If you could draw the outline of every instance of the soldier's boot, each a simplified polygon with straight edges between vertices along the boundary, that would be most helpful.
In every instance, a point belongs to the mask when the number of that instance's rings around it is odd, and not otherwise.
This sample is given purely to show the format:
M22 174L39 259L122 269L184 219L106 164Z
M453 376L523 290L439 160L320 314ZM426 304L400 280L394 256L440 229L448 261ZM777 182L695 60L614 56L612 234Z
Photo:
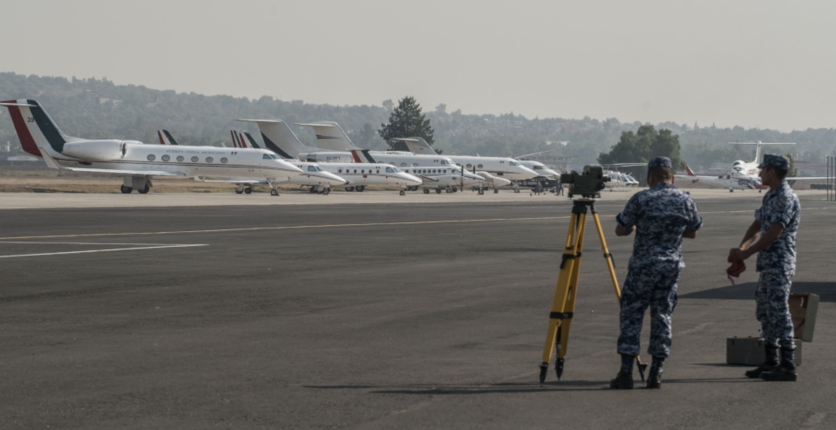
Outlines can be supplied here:
M765 362L756 368L745 372L745 376L749 378L760 378L763 373L771 371L779 366L778 347L774 345L767 345L765 347Z
M615 378L610 381L610 388L615 389L632 389L634 384L632 379L633 367L633 363L635 356L625 354L621 354L622 362L620 371Z
M657 389L661 388L661 376L663 369L664 362L665 358L653 356L651 366L647 380L646 384L646 388Z
M772 370L767 372L764 372L760 375L761 379L768 381L797 381L797 376L796 367L794 363L794 348L783 347L781 350L781 355L782 355L780 364Z

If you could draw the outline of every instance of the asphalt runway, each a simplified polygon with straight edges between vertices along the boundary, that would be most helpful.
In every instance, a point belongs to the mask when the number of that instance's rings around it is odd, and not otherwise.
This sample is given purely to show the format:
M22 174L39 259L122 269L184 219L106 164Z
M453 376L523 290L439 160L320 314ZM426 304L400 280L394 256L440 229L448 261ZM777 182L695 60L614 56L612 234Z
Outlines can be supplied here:
M0 210L0 415L3 429L60 428L288 428L414 429L435 428L619 428L753 429L828 428L836 427L836 360L836 282L833 277L834 206L815 196L803 199L798 268L793 291L818 293L821 299L814 341L805 345L798 383L771 383L743 378L744 367L725 365L726 337L757 335L759 326L754 316L754 260L735 287L725 277L727 249L738 244L760 199L752 193L746 198L710 197L697 199L705 228L683 247L685 262L674 319L673 355L666 364L662 390L613 391L605 388L617 371L617 304L594 229L587 233L575 314L563 378L558 383L552 369L544 386L538 383L539 366L571 205L567 199L549 198L490 203L358 204ZM625 276L633 239L614 236L614 217L625 201L604 199L596 204L621 282Z

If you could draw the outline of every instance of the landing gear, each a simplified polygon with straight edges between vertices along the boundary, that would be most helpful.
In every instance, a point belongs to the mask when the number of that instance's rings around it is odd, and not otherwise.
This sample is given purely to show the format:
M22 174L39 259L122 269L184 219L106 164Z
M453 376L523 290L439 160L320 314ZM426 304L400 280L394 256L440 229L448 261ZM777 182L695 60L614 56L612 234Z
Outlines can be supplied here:
M365 188L366 187L362 185L360 186L356 186L355 190L358 192L363 192Z
M252 188L250 187L245 187L243 190L244 193L249 195L250 194L252 193Z
M409 191L416 191L420 188L417 186L411 186L406 189Z
M425 188L424 187L423 192L424 194L428 194L430 193L429 189Z
M497 188L494 188L494 194L498 194L498 192L499 192Z
M400 190L399 194L400 196L404 196L405 195L405 191L404 190Z
M243 194L244 190L243 188L236 188L235 191L235 193L241 195L239 194Z
M734 189L732 188L730 188L729 191L731 193L733 193Z
M345 189L347 192L351 192L354 191L355 187L351 186L347 187L345 187Z
M318 189L317 191L317 186L311 186L310 191L309 189L310 193L317 193Z
M148 183L146 183L144 187L145 188L138 189L138 192L141 194L146 194L150 191L150 187Z
M133 189L130 187L123 185L122 185L120 189L123 194L129 194L131 193Z
M142 194L145 194L149 192L152 185L151 181L146 177L140 176L128 176L123 178L123 184L120 189L121 193L128 194L135 190Z
M270 192L271 196L279 196L279 194L277 190L276 189L272 189Z

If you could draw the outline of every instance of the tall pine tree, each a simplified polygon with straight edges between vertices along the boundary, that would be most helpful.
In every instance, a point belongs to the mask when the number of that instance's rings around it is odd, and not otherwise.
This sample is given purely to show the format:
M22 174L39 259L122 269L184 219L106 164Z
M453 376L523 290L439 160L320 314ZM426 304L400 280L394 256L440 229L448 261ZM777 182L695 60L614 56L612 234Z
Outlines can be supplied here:
M378 132L382 138L386 141L390 149L396 148L398 141L392 140L396 138L421 137L431 145L434 143L433 135L434 131L430 124L430 120L425 118L421 111L421 107L413 97L407 96L399 101L398 106L391 112L389 120L389 124L381 124L381 128Z

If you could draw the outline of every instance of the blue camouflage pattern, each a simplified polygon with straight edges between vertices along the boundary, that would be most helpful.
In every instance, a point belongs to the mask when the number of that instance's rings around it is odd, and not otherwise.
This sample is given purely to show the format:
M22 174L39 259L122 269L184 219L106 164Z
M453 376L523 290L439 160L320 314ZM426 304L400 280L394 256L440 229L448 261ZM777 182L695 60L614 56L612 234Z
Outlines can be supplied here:
M673 168L671 160L667 157L656 157L648 163L648 171L654 168L658 167L669 168Z
M788 301L792 284L790 275L776 272L761 272L755 294L756 304L756 316L761 325L761 334L764 340L768 345L779 346L785 348L794 349L794 332Z
M658 357L669 357L671 345L671 317L677 302L677 283L684 264L681 254L682 235L687 231L698 231L702 226L702 219L699 215L696 205L689 195L681 191L671 184L661 183L648 190L637 193L629 200L623 211L616 216L617 223L627 231L636 226L633 251L628 268L628 274L622 289L620 320L620 334L617 346L618 354L638 355L640 348L640 335L644 313L650 306L651 334L648 354Z
M780 169L789 169L789 162L788 158L782 155L778 154L765 154L762 161L758 167L762 169L768 166L771 166Z
M672 342L671 334L672 328L671 317L677 302L677 284L680 274L680 270L666 271L659 271L646 266L629 271L622 290L620 317L620 334L617 345L618 354L638 355L640 350L640 338L645 310L650 306L650 315L651 333L648 352L651 356L667 358L670 354L670 350Z
M769 230L773 223L781 224L784 228L783 233L769 246L758 253L756 272L772 272L784 274L791 276L795 274L796 264L796 239L800 218L800 202L791 187L784 181L774 190L769 190L764 197L762 206L755 211L755 218L761 223L760 234L764 234Z
M702 225L702 220L698 213L697 206L690 196L678 189L674 185L662 183L634 195L628 202L623 211L616 216L617 223L623 228L628 230L636 226L634 245L629 264L630 268L642 266L652 266L663 270L673 270L684 267L681 252L682 235L686 231L698 231Z

